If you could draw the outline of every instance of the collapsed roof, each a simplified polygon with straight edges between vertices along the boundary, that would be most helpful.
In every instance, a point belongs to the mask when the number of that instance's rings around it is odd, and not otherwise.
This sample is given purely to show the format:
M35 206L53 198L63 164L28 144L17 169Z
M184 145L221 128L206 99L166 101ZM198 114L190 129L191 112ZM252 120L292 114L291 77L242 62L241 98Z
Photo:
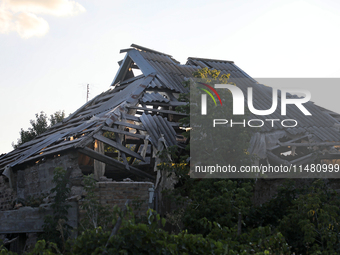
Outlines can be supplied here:
M272 95L271 88L258 83L231 61L197 58L188 58L187 63L183 65L169 55L133 44L129 48L120 51L126 53L124 59L119 62L120 67L109 89L89 101L61 122L56 124L44 133L14 150L0 157L0 172L9 169L23 169L26 164L36 163L48 157L54 157L71 150L76 150L80 153L111 166L115 169L129 172L142 178L154 179L152 172L145 171L145 166L153 170L152 154L159 149L159 141L163 138L165 146L178 145L183 148L186 141L180 134L184 131L179 128L179 121L185 114L175 111L176 107L186 103L178 101L178 93L185 93L189 90L182 84L186 79L192 77L192 73L203 67L220 70L224 74L230 74L230 81L237 79L242 82L236 84L245 92L248 86L254 87L254 94L259 95L254 102L255 109L269 109L272 102ZM266 158L277 144L280 138L289 137L286 141L295 142L300 142L304 139L315 142L340 142L340 134L337 128L340 116L323 108L317 106L309 101L305 106L312 113L314 117L312 122L298 110L290 111L286 118L299 119L299 127L287 128L275 124L274 128L270 129L263 128L252 138L250 151L257 154L262 158ZM120 156L102 153L95 149L93 145L94 141L99 141L114 148ZM103 132L112 132L116 139L111 139L104 136ZM276 112L266 118L278 119ZM139 69L142 74L135 76L134 72Z

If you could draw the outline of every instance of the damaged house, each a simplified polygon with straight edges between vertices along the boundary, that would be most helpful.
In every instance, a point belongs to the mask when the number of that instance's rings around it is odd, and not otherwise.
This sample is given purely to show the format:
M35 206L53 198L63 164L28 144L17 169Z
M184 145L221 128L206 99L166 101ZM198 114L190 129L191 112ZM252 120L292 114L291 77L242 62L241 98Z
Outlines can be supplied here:
M31 141L0 157L0 215L7 218L7 221L0 221L0 234L37 232L41 231L41 225L37 219L33 221L16 214L24 209L12 210L17 202L24 204L27 199L50 191L52 186L53 170L57 167L62 167L68 171L72 197L82 197L82 176L93 173L98 183L100 199L102 203L123 205L127 199L139 199L144 202L143 209L152 208L160 210L159 192L162 188L171 186L165 175L156 169L161 160L157 153L167 147L176 145L183 149L188 141L182 135L185 130L180 127L180 120L185 114L176 111L175 107L186 104L178 100L180 93L188 93L188 89L182 84L197 70L205 67L219 70L224 74L230 74L230 80L243 78L244 84L237 84L243 90L250 86L254 88L254 93L263 96L253 103L256 109L269 109L271 105L271 88L259 84L231 61L196 58L188 58L187 64L181 64L169 55L133 44L131 48L120 50L126 55L119 63L120 67L109 89L86 103L68 117ZM297 127L287 128L275 125L274 128L263 128L252 137L249 151L257 155L262 163L281 164L304 164L315 161L315 155L306 147L324 151L321 160L333 161L339 158L338 147L340 140L339 125L340 115L309 102L306 107L315 117L312 122L297 110L290 113L292 119L299 118L300 122ZM75 210L74 226L77 226L77 210ZM274 113L271 117L275 119L280 118Z

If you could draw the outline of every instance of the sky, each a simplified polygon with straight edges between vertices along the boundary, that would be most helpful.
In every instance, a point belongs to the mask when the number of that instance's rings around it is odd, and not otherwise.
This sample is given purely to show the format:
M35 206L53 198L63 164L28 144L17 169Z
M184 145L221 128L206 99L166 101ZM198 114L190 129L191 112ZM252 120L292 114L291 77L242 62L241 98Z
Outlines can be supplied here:
M67 116L86 102L86 85L90 88L90 99L109 88L118 68L118 63L125 55L119 53L120 49L129 48L132 43L169 54L182 63L189 57L195 57L230 60L254 78L339 78L340 74L340 37L339 33L340 21L340 2L328 0L319 1L287 0L280 1L260 0L234 0L159 1L77 0L0 0L0 109L1 113L0 140L0 154L12 151L12 142L16 142L21 128L26 129L30 126L30 120L35 118L35 114L43 111L49 115L59 110L64 110ZM340 87L334 79L330 85L304 84L311 92L313 102L340 113L340 105L337 104Z

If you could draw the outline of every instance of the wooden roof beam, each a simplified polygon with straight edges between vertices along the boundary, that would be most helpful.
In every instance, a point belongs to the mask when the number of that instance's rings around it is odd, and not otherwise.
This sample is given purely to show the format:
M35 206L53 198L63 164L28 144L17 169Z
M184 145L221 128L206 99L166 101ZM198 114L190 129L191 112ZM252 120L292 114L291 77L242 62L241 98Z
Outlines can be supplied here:
M155 177L149 174L148 174L137 168L132 166L129 166L129 168L131 169L127 170L125 164L121 163L121 162L103 154L98 153L93 150L86 147L84 148L79 148L78 150L79 152L92 158L107 164L115 167L121 170L125 170L130 172L140 177L144 178L148 178L152 180L155 180Z
M99 134L96 134L92 137L117 149L124 153L139 159L143 161L144 161L143 157L133 151L130 150L124 146L114 141Z

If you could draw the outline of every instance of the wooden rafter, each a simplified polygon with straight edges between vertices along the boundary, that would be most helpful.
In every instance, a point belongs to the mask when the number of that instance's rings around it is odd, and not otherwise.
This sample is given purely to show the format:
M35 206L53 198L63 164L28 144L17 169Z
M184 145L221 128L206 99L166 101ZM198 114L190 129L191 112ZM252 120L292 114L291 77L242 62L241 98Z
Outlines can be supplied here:
M78 150L79 152L92 158L105 163L109 165L113 166L121 170L122 170L126 169L125 164L121 162L103 154L98 153L91 149L87 148L79 148ZM155 177L149 174L148 174L137 168L132 166L130 166L128 171L134 174L143 178L148 178L154 181Z
M144 160L138 153L134 153L136 152L130 150L121 144L103 136L99 134L96 134L92 137L107 144L119 150L124 153L139 159L144 161Z

